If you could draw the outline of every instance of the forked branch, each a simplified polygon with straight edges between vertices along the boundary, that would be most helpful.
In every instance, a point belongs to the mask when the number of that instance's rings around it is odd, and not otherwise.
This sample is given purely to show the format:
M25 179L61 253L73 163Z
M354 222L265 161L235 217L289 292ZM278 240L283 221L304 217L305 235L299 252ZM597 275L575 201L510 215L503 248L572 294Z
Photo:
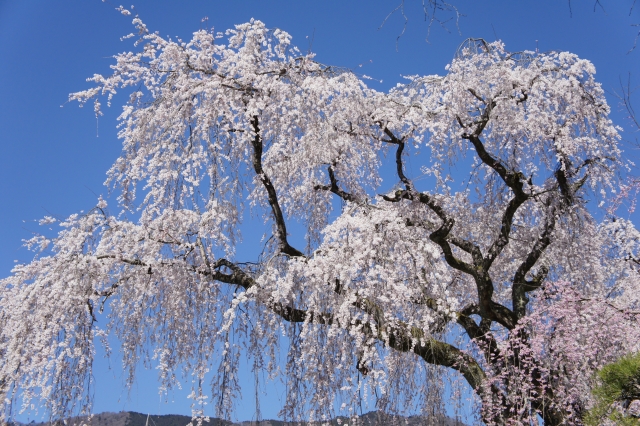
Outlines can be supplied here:
M317 185L313 188L316 190L327 190L337 195L341 198L346 201L350 201L351 202L356 201L356 197L351 194L340 189L338 185L338 182L335 176L334 171L332 166L328 166L328 172L330 180L330 185Z

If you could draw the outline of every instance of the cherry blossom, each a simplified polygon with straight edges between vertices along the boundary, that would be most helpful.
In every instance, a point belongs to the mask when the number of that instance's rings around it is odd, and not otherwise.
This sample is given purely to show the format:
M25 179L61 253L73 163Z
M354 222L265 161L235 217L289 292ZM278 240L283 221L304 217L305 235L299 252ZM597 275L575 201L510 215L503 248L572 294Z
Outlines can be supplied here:
M90 409L91 370L96 342L114 334L119 339L128 383L133 383L139 360L152 360L166 389L176 385L182 374L193 379L194 417L204 415L204 404L212 404L216 415L229 417L240 391L238 371L243 353L257 369L288 381L282 417L326 420L337 412L351 416L353 403L375 396L378 408L393 412L433 406L447 377L462 380L475 395L480 418L487 424L578 424L593 402L589 392L596 369L640 348L639 234L632 223L597 208L620 193L619 171L627 167L619 143L619 130L608 117L610 110L591 63L568 52L508 52L503 44L468 39L441 76L410 76L387 93L376 91L350 70L322 64L291 45L291 35L253 20L222 33L200 30L188 41L164 39L135 17L134 50L115 56L112 75L90 77L92 87L69 97L82 105L92 101L97 114L121 92L128 95L118 122L124 150L108 172L107 186L119 196L115 207L100 197L94 209L59 222L45 217L43 224L61 227L57 236L38 236L25 243L37 253L30 263L16 265L11 276L0 281L0 393L4 421L11 406L26 409L36 400L56 418ZM237 255L241 225L248 220L265 223L266 240L251 263ZM294 221L303 224L307 247L295 247L292 231ZM108 324L95 320L107 308ZM415 175L404 164L411 159Z

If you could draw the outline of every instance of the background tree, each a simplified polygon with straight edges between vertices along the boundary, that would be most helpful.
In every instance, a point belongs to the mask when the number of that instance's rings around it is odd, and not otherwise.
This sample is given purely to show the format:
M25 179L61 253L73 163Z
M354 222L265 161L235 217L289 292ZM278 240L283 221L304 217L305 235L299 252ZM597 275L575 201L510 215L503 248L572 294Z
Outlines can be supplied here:
M593 390L598 402L586 415L587 425L599 425L609 421L614 424L625 425L640 425L640 354L628 355L613 363L607 365L597 372L600 384Z
M30 396L39 390L57 417L86 393L97 310L109 299L113 329L124 342L125 360L130 370L150 342L167 385L180 363L196 374L195 401L203 401L202 380L217 353L221 354L214 396L220 414L226 414L236 388L237 338L243 339L261 366L275 359L281 321L299 324L287 329L292 339L287 366L292 385L285 414L292 417L308 406L317 417L331 410L335 396L357 400L359 388L379 391L381 407L393 410L425 396L429 383L404 378L431 363L458 371L481 398L486 422L532 421L538 412L551 424L579 421L588 399L581 376L636 345L633 310L637 305L637 231L625 220L597 222L585 207L587 199L600 200L616 187L616 170L621 164L616 130L607 118L608 109L591 64L570 54L508 54L501 44L470 41L458 54L445 77L417 77L387 94L370 90L352 73L315 63L312 55L290 50L288 34L269 30L257 21L230 30L226 44L208 31L197 32L190 43L172 42L148 32L136 19L144 40L142 52L120 55L112 77L95 76L96 88L73 96L82 101L131 85L137 87L121 117L125 150L110 172L111 182L121 190L122 215L110 216L102 199L90 214L70 217L54 244L54 253L21 266L4 283L2 310L3 388L7 397ZM256 264L239 263L233 259L238 226L247 192L255 210L271 220L273 234ZM374 188L385 175L382 163L388 150L399 189L378 197ZM307 226L307 248L294 248L287 231L287 217L300 217ZM424 164L424 181L411 181L403 164L409 154ZM448 175L450 162L461 164L470 171L462 188ZM52 242L35 237L30 243L43 247ZM126 218L138 207L141 217Z

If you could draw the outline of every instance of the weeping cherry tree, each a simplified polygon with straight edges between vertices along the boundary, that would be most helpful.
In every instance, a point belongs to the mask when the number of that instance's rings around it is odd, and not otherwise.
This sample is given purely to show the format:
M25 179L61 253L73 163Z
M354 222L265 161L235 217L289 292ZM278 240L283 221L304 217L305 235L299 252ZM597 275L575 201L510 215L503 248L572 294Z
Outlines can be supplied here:
M203 416L207 402L218 416L229 417L240 391L240 361L245 355L255 370L287 384L282 417L322 420L336 414L354 415L353 407L364 397L386 412L425 410L437 403L444 381L474 395L479 418L487 424L579 424L594 403L591 392L595 370L640 349L640 235L633 224L605 208L621 192L620 180L627 172L618 129L608 117L610 110L592 64L568 52L509 52L501 42L466 41L441 76L412 76L386 93L369 88L363 79L349 70L323 65L291 45L288 33L254 20L222 33L200 29L190 41L166 39L152 32L137 18L134 51L117 55L111 76L94 75L90 89L70 95L82 105L93 102L96 114L120 92L128 94L118 121L123 151L108 172L107 186L118 197L111 207L101 197L93 210L61 220L46 216L41 224L61 226L57 236L36 235L25 243L36 252L32 262L15 266L11 276L0 281L0 402L5 422L12 413L38 402L55 418L90 410L94 346L118 337L127 384L132 384L140 360L155 362L164 389L176 385L183 374L191 379L194 417ZM243 247L241 231L249 220L265 234L258 247Z

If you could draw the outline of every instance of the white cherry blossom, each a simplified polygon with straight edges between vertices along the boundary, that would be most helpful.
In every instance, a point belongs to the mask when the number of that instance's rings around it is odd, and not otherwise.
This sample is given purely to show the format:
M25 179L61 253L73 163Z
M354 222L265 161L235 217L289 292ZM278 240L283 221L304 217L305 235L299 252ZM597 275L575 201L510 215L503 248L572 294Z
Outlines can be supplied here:
M114 334L120 341L128 383L134 383L137 361L148 358L157 364L163 387L175 386L182 372L193 378L194 416L203 415L202 406L209 399L217 415L229 417L239 393L240 353L248 355L256 369L287 377L288 390L282 416L327 420L341 404L345 415L361 395L377 395L379 408L392 412L433 405L445 377L460 378L476 394L480 417L488 424L530 424L540 416L548 425L577 424L591 403L589 391L594 370L638 347L640 236L632 223L593 209L619 191L619 170L624 169L618 128L608 119L609 108L591 62L566 52L508 52L503 44L468 39L441 76L412 76L386 94L372 89L349 70L324 65L292 46L290 35L253 20L221 34L200 29L190 41L170 40L150 32L137 16L134 50L115 56L112 75L90 77L93 88L70 95L73 101L112 105L119 91L129 95L118 121L124 150L109 171L107 185L119 195L116 207L99 198L96 208L64 220L56 237L35 237L25 243L37 252L32 263L16 265L11 276L0 281L0 402L5 417L11 405L26 408L37 400L56 418L90 408L91 369L97 339ZM266 242L253 263L237 257L241 224L250 217L265 224ZM290 222L296 220L305 225L307 247L293 247ZM96 317L108 305L108 324L96 323ZM420 174L411 176L404 164L410 157ZM279 358L282 341L289 343L286 359ZM42 225L56 225L50 217Z

